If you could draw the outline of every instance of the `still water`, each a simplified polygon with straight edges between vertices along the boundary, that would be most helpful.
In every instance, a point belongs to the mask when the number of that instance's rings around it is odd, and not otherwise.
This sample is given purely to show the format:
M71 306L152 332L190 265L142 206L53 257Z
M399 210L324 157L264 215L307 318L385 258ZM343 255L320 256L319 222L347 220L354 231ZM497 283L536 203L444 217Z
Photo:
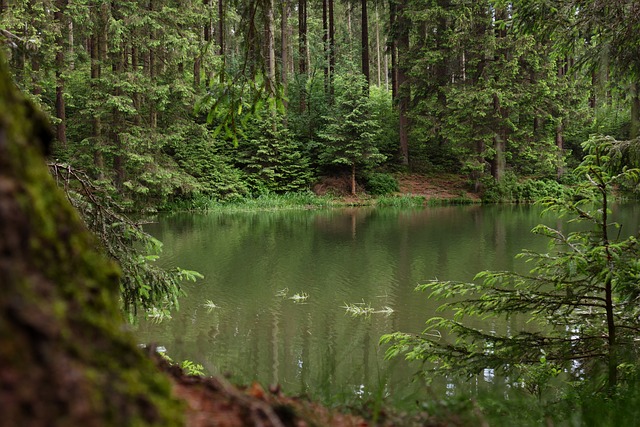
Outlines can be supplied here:
M528 206L454 206L422 209L360 208L333 210L242 213L178 214L159 218L147 230L165 244L160 263L167 267L178 266L203 273L205 279L185 286L186 294L172 319L157 323L142 318L135 332L140 342L152 342L165 347L174 360L190 360L203 365L209 374L230 374L233 381L246 385L256 380L265 385L280 384L287 394L305 394L330 404L382 396L398 406L452 390L446 379L438 379L430 386L412 379L419 366L399 360L384 361L384 348L377 344L381 335L395 331L420 333L426 319L435 315L440 302L428 300L426 294L414 291L415 286L435 278L442 280L471 280L477 272L484 270L522 270L530 266L513 257L524 248L546 252L548 240L530 233L531 228L540 223L556 226L559 220L541 214L540 208ZM352 317L343 307L357 303L381 311L366 317ZM624 220L637 224L638 207L626 207L623 211ZM523 327L516 319L507 324L492 324L485 327L501 330ZM457 387L482 387L483 377L472 383Z

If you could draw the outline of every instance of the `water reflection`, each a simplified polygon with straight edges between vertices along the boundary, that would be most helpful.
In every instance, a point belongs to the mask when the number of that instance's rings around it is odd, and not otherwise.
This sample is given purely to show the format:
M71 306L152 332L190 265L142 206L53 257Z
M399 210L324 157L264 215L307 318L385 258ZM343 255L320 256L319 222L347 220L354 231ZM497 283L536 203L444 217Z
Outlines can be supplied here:
M378 340L382 334L398 330L418 334L440 304L414 291L415 286L434 278L445 280L471 280L478 271L524 269L524 264L513 257L523 249L546 250L547 240L530 234L531 228L542 221L556 226L554 218L541 218L539 209L527 206L473 206L418 209L349 209L341 210L218 214L181 214L161 218L147 230L164 242L165 251L160 262L167 266L179 266L201 272L206 279L187 287L187 295L172 320L157 324L142 320L137 331L139 341L163 344L173 359L187 359L203 364L210 374L230 373L235 381L246 383L257 380L265 384L279 383L287 394L304 393L328 402L367 397L371 394L388 394L392 399L410 404L431 394L451 393L455 389L450 381L440 377L430 389L420 381L410 381L419 367L400 360L385 361ZM345 312L344 305L363 302L377 310L388 306L394 311L389 314L378 313L365 317L352 317ZM489 325L497 331L524 328L522 320L513 319L508 323ZM472 387L479 388L482 382L495 382L494 372L486 372ZM635 219L637 209L631 208L624 214ZM291 299L306 294L306 299Z

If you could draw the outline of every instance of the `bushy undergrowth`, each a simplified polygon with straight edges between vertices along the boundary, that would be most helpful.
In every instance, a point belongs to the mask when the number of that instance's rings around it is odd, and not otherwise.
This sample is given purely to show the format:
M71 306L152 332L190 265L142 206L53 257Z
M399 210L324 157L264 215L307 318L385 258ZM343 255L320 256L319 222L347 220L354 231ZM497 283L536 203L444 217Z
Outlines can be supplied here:
M482 203L531 203L546 197L561 198L566 192L566 187L554 180L548 179L529 179L520 181L514 173L509 173L499 182L490 177L484 179L484 186L485 190L482 196Z
M369 173L365 178L365 188L369 194L380 196L389 194L400 191L399 184L393 175L385 173Z

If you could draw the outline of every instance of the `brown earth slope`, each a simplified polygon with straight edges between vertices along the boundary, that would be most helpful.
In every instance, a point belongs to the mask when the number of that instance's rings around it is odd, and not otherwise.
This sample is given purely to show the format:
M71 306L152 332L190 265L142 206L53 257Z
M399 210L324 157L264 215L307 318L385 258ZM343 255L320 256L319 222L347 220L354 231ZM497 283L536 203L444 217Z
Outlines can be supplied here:
M468 186L463 177L447 174L435 175L407 174L403 174L396 177L399 183L400 189L400 194L423 196L427 199L435 199L442 200L446 199L465 198L477 201L479 200L479 195L475 193L470 192Z

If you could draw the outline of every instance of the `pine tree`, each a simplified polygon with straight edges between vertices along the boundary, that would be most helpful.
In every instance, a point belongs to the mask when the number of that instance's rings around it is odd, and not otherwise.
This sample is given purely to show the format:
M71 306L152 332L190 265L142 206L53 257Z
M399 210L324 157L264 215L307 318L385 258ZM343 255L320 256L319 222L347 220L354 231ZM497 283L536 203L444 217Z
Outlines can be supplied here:
M363 74L348 74L336 76L336 97L334 107L326 118L328 124L320 134L320 136L324 142L319 158L322 164L346 167L350 174L351 188L351 194L356 195L356 176L359 168L371 168L382 162L386 157L380 153L375 144L377 134L379 130L379 124L371 118L371 107L369 97L362 93L362 88L365 84Z
M621 168L622 148L629 147L629 143L619 143L609 137L586 141L583 148L588 153L576 173L584 179L571 198L543 202L549 209L570 214L573 221L587 225L569 233L540 224L533 232L550 238L554 249L548 253L525 252L522 256L537 264L527 275L511 272L483 272L477 275L478 282L464 283L434 281L416 288L430 293L429 298L456 300L441 307L453 310L453 318L434 317L428 320L426 330L419 336L397 332L384 336L381 342L392 343L387 352L387 358L403 354L407 359L430 361L433 371L454 375L476 375L487 367L504 373L514 380L514 384L536 380L527 374L536 368L555 375L563 373L575 383L586 377L605 385L609 393L614 393L618 385L635 377L621 376L625 369L634 364L640 351L636 337L639 326L640 290L637 279L640 275L640 248L636 236L624 237L619 232L620 225L611 221L611 195L614 187L638 180L640 170ZM499 316L510 317L517 315L527 316L533 329L502 334L470 326L466 319L476 317L486 319Z

